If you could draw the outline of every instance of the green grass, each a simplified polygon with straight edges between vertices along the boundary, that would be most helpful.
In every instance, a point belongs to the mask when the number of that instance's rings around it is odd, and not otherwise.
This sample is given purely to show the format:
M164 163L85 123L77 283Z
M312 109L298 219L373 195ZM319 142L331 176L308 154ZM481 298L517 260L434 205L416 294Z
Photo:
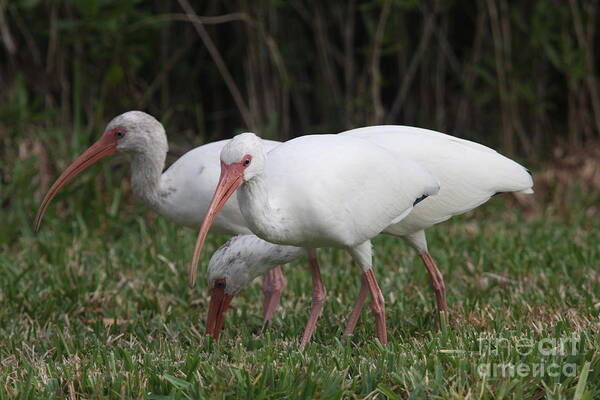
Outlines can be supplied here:
M311 284L305 262L285 267L288 286L273 324L261 335L261 295L259 281L236 297L226 318L224 336L219 344L203 335L208 299L205 280L200 280L197 290L187 289L186 270L191 257L195 233L156 217L130 199L123 173L111 178L108 163L73 182L52 207L39 234L30 232L36 205L32 186L15 186L28 180L30 166L17 166L12 188L13 199L1 209L0 315L0 398L139 398L162 399L210 398L307 398L594 399L600 397L600 284L598 266L600 255L597 198L576 197L568 216L542 215L526 218L497 197L473 214L455 218L429 231L430 250L445 275L452 323L440 333L435 328L433 299L425 269L412 250L399 239L381 236L375 240L376 270L386 301L390 345L382 348L376 340L371 316L364 312L353 340L341 344L339 337L360 285L359 271L344 252L328 250L319 253L328 296L313 342L301 353L297 344L308 315ZM564 374L525 374L521 376L480 376L478 366L510 363L534 367L554 365L573 367ZM527 338L547 351L553 338L566 338L579 334L579 344L565 354L543 354L537 348L529 354L515 347ZM227 238L211 236L203 254L202 273L211 252Z

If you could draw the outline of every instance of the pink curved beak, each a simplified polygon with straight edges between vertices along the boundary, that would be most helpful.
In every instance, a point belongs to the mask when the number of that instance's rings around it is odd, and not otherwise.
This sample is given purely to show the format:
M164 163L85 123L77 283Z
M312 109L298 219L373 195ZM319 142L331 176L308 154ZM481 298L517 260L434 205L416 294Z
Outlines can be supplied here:
M80 173L101 159L115 153L117 148L117 139L112 135L112 131L107 131L98 141L91 146L72 163L64 171L47 192L38 210L34 224L34 228L35 232L39 231L44 214L50 203L59 190L74 178Z
M210 204L208 208L199 232L196 243L192 262L190 266L188 278L190 287L194 288L197 276L197 266L206 236L209 230L221 209L224 207L228 199L232 196L243 181L243 176L244 166L240 163L236 163L226 164L221 160L221 173L219 181Z
M206 333L207 335L211 335L215 340L219 339L223 324L224 316L234 296L226 294L224 288L214 287L212 290L211 299L207 318Z

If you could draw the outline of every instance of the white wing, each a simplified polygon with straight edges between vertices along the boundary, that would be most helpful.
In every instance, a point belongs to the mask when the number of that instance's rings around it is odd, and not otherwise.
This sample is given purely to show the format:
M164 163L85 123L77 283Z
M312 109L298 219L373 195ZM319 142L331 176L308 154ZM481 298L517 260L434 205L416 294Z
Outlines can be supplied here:
M441 188L438 195L418 204L410 215L389 233L408 234L446 220L452 216L464 213L482 204L495 194L505 192L515 192L532 193L533 180L529 172L519 164L483 145L430 130L405 126L375 126L346 131L341 134L365 139L382 146L399 157L409 157L425 167L438 179Z

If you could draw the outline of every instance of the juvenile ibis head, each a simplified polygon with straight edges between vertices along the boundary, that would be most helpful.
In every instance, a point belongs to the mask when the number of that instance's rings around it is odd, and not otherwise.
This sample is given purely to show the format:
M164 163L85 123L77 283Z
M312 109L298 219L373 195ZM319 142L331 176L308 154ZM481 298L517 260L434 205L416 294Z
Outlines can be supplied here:
M207 322L207 333L218 339L223 321L223 316L232 298L259 276L264 274L280 265L284 265L305 255L305 250L299 247L278 245L267 242L253 235L241 235L234 237L213 253L209 262L207 272L209 287L211 291L211 302Z
M211 299L207 318L206 333L218 341L222 327L225 313L234 296L244 287L248 285L255 277L251 275L252 271L248 267L244 258L235 256L225 248L222 248L213 254L209 264L208 273L208 277L209 287L211 291Z
M225 205L227 201L244 181L249 181L264 171L265 156L261 141L255 134L247 132L236 136L222 149L220 157L221 169L221 175L213 196L206 213L198 235L192 263L189 272L189 286L194 288L197 275L197 266L204 241L208 232L219 212Z
M165 131L161 123L150 115L140 111L130 111L116 117L108 124L99 140L91 146L69 165L51 187L45 196L39 208L35 221L35 232L39 230L43 216L51 201L60 189L82 172L101 159L119 152L135 156L143 156L156 153L164 157L168 148Z

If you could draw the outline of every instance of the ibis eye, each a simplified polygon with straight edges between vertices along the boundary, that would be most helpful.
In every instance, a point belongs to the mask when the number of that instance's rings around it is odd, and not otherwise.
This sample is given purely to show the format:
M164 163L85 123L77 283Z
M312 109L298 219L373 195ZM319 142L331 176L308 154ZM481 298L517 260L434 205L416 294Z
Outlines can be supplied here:
M215 288L225 288L226 285L224 281L216 281L215 284Z
M116 129L114 133L115 137L120 138L124 137L125 135L125 131L120 129Z
M248 166L250 164L251 160L250 158L246 158L243 162L244 167L245 166Z

